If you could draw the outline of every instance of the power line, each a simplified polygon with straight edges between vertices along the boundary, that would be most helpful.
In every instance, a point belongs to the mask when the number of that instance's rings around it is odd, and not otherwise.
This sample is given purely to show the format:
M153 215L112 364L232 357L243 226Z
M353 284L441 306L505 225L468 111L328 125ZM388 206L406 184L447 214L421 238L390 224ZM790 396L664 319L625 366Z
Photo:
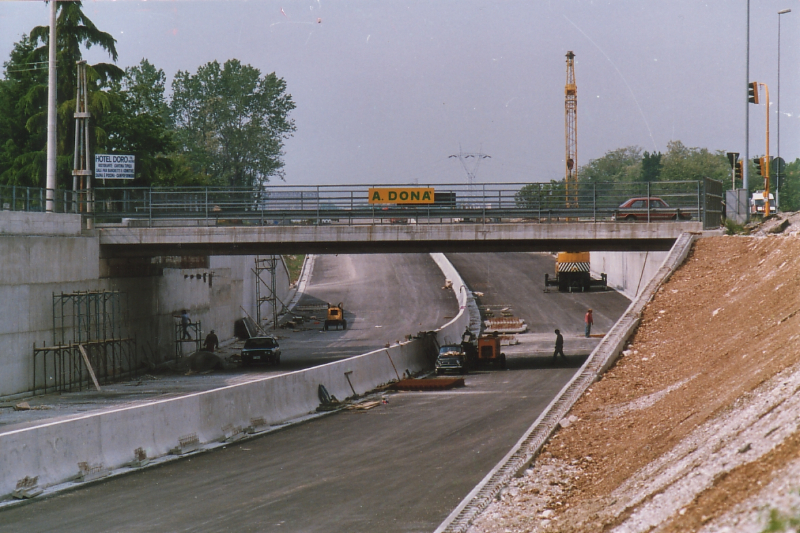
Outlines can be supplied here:
M42 71L47 70L48 66L44 66L40 67L37 67L25 69L8 69L4 72L10 73L11 72L19 72L38 71Z
M479 166L482 160L490 158L492 157L481 152L473 153L464 153L459 145L459 153L457 154L450 155L449 158L457 158L461 163L468 177L468 182L469 190L472 190ZM472 165L468 165L467 159L473 159Z

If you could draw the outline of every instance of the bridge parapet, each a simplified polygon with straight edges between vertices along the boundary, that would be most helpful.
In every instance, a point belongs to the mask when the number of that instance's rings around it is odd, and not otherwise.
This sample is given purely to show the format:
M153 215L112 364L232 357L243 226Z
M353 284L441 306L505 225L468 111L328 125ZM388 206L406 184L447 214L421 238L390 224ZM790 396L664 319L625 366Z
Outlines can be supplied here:
M482 183L467 185L441 184L416 184L372 188L362 185L296 186L286 185L266 185L256 188L189 187L163 188L103 187L87 191L56 191L56 211L78 213L98 224L121 224L153 227L170 225L177 226L279 225L288 226L343 224L350 225L441 224L466 223L574 222L578 221L605 222L625 219L640 222L688 219L719 224L721 197L717 181L707 180L642 183L580 183L575 197L568 203L563 183ZM0 186L0 206L9 211L43 211L43 190Z

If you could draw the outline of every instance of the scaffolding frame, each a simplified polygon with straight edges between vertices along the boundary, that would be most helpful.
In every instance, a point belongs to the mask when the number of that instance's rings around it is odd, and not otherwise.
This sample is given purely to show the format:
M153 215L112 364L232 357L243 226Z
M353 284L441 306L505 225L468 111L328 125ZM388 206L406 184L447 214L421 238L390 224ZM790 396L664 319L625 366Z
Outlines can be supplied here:
M256 277L256 323L260 328L263 322L262 315L262 306L265 302L271 304L272 316L272 329L276 329L278 324L278 302L276 286L276 277L277 263L279 259L278 255L273 255L268 258L262 259L257 256L255 260L255 267L253 271ZM270 276L269 283L261 277L264 271L269 272ZM262 296L262 284L267 292L267 296Z
M200 320L195 322L189 322L187 326L187 331L191 337L188 339L183 339L183 325L180 323L175 324L175 360L178 361L183 357L183 343L191 343L195 344L195 351L201 351L202 333L203 333ZM191 336L194 332L194 337Z
M91 290L57 294L52 292L52 310L53 322L52 345L47 346L46 342L39 347L33 343L33 379L32 388L34 395L41 386L45 394L49 390L63 392L82 389L84 380L89 386L92 371L100 382L105 383L133 377L140 365L135 339L122 336L121 324L125 323L126 307L123 302L126 293L113 290ZM37 383L37 367L41 368L43 378ZM81 352L82 348L86 353L86 359Z
M121 337L120 330L120 325L123 320L123 300L126 295L118 291L102 290L82 291L70 293L53 294L53 344L66 345L75 342L80 343L91 340L114 339ZM68 340L68 333L71 329L72 338Z
M135 376L138 363L136 341L132 338L122 338L63 345L44 346L37 348L36 343L33 344L33 374L32 393L36 395L40 387L44 395L48 392L70 392L83 390L84 381L88 390L93 387L93 381L79 348L84 347L96 378L103 383L118 381L124 378L129 379ZM37 359L41 359L43 379L42 386L37 388ZM48 369L53 372L48 380Z

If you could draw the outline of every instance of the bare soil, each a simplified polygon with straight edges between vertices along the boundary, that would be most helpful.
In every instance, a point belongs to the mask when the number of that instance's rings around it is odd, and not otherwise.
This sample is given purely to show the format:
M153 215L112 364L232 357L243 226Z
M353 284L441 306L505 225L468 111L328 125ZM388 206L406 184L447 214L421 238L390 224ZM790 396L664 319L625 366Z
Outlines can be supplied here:
M571 422L557 432L525 475L514 482L474 523L471 532L698 531L763 531L770 511L791 514L800 501L800 433L797 414L800 407L800 303L800 216L786 216L790 224L780 235L768 232L782 220L766 222L753 236L720 236L699 239L686 261L648 304L640 325L618 363L579 400L570 413Z

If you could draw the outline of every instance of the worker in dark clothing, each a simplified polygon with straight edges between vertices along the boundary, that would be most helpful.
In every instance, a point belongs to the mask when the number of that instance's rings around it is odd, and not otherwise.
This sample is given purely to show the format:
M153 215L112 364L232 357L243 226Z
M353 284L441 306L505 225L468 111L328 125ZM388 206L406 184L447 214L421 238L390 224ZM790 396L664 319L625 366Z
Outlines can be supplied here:
M219 348L219 342L214 330L211 330L205 339L204 343L206 351L213 352Z
M475 336L471 331L468 326L467 326L463 334L462 335L462 342L472 342L475 340Z
M554 362L557 358L558 353L563 357L566 358L566 357L563 351L563 337L560 332L557 328L555 331L556 337L555 348L553 356Z

